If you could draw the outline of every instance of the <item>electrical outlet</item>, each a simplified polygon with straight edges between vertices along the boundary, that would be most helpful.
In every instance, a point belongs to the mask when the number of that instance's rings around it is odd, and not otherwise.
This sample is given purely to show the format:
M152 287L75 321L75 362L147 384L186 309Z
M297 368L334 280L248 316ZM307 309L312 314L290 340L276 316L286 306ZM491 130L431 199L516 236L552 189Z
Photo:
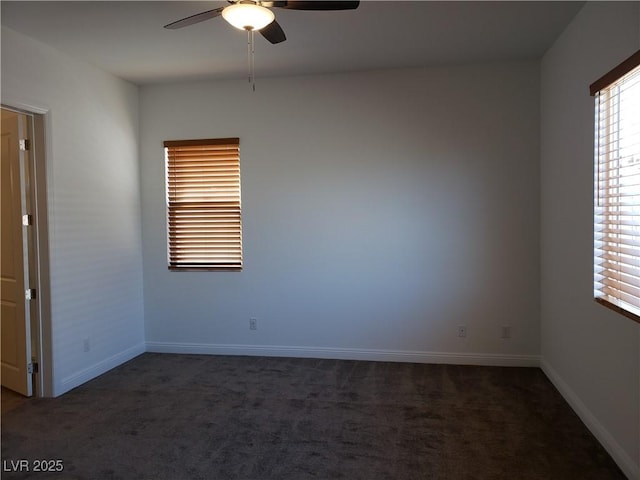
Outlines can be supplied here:
M90 337L85 337L83 341L83 348L84 352L89 352L91 348L91 346Z
M255 318L250 318L249 323L249 329L254 331L257 330L257 319Z
M506 325L503 325L501 328L501 338L506 339L512 338L511 337L511 335L510 326Z
M459 337L463 338L467 336L467 329L466 325L458 325L457 329L458 333L458 337Z

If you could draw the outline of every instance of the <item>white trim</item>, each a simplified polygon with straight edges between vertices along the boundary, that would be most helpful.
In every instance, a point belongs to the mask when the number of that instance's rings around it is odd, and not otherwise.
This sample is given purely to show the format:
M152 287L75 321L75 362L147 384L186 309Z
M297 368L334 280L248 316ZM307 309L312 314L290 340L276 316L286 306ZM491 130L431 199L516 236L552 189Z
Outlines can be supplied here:
M2 97L2 106L7 107L10 109L16 109L28 113L44 115L50 111L49 107L44 105L38 106L30 103L26 103L10 98Z
M540 357L536 355L514 355L471 353L434 352L418 351L402 351L323 347L278 346L270 345L203 344L167 342L146 342L146 348L147 352L162 353L258 356L281 357L317 358L375 361L418 363L431 363L465 365L538 367Z
M615 439L581 400L578 396L553 368L547 361L541 358L540 363L540 367L568 403L595 437L600 442L624 473L630 479L636 479L640 478L640 466L634 462L632 458L628 455Z
M144 343L140 343L82 370L62 379L60 383L55 386L54 396L59 396L78 386L83 384L132 359L145 352L145 347Z

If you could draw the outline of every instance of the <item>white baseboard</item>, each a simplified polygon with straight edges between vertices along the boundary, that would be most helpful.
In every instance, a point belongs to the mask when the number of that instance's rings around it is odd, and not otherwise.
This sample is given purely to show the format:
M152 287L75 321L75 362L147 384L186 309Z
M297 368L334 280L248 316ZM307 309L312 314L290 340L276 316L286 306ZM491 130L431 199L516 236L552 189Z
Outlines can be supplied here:
M586 406L577 395L564 381L548 362L541 358L540 366L543 371L591 432L603 446L611 456L626 476L631 480L640 479L640 466L632 460L607 430Z
M516 355L412 351L400 351L369 349L359 349L345 348L256 345L210 344L180 343L169 342L146 342L146 352L189 354L233 355L284 357L314 358L417 363L432 363L466 365L539 367L539 355Z
M82 384L128 361L145 352L145 343L140 343L82 370L64 378L58 383L54 384L54 396L57 397Z

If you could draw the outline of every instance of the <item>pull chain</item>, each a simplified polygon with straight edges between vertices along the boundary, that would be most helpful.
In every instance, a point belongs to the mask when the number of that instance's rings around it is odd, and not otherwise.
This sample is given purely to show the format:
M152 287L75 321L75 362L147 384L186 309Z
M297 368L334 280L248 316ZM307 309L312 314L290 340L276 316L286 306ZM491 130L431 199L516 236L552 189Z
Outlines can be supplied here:
M255 63L254 59L255 55L254 40L254 29L247 29L247 33L248 35L247 39L248 53L248 69L249 71L248 76L248 80L251 87L254 92L255 90Z

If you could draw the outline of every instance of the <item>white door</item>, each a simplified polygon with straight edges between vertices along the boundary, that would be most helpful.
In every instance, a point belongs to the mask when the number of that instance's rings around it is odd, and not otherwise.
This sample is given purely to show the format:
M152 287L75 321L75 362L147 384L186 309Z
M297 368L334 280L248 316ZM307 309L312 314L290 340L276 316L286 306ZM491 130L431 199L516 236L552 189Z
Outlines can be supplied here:
M27 371L31 358L30 321L25 297L26 279L28 272L25 255L26 251L22 225L24 172L22 168L25 153L20 150L19 142L26 134L26 115L2 110L0 193L1 197L1 222L0 293L1 315L0 319L1 331L1 382L3 386L27 396L32 396L32 375Z

